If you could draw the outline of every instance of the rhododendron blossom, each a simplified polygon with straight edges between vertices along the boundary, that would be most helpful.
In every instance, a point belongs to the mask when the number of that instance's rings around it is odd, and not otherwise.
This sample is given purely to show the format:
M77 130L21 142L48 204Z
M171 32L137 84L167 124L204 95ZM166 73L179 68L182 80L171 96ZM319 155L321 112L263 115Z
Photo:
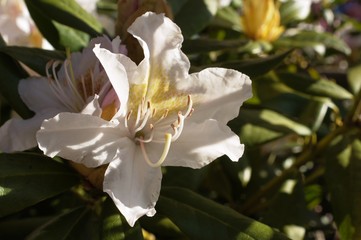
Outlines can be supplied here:
M197 73L189 74L190 62L180 49L183 38L179 27L163 15L148 12L135 20L128 30L139 42L144 52L144 59L137 65L125 55L112 52L97 44L93 50L103 66L119 99L120 105L113 104L103 112L114 113L110 120L92 115L73 113L61 113L51 119L45 121L37 135L39 146L47 156L59 156L92 167L108 164L103 183L103 189L113 200L115 204L131 226L143 215L151 216L155 215L155 205L159 195L162 175L160 166L182 166L194 168L203 167L222 155L226 155L233 161L237 161L243 155L244 147L240 142L239 137L228 128L227 122L238 115L239 108L245 100L251 97L251 81L246 75L234 70L219 68L209 68Z
M107 104L113 103L112 94L114 91L104 70L99 61L94 54L92 50L95 43L100 43L107 49L117 52L125 51L124 46L120 45L120 39L116 38L112 43L107 37L99 37L91 41L89 47L85 48L82 53L78 52L72 53L70 57L64 61L50 61L46 67L47 71L47 77L31 77L21 80L18 87L19 95L24 102L35 114L32 118L28 119L13 118L8 121L0 128L0 151L6 152L21 151L37 146L35 134L40 128L42 122L46 119L52 117L61 112L81 112L91 114L100 115ZM88 105L84 112L83 110Z

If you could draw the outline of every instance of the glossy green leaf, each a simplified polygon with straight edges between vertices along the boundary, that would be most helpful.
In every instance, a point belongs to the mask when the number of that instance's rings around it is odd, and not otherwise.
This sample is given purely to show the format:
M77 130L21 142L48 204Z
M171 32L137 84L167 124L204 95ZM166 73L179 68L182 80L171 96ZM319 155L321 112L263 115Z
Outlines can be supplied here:
M286 51L284 52L263 58L245 60L235 61L225 62L221 63L217 63L215 66L234 69L242 72L248 75L252 78L263 75L264 74L277 67L283 60L286 57L292 52L290 51Z
M139 219L141 226L146 230L152 233L158 237L156 238L163 239L174 239L174 240L178 239L180 240L185 239L185 237L180 230L170 219L163 216L159 213L158 213L151 217L152 218L147 217L143 217Z
M318 205L321 203L322 199L323 190L321 185L317 185L316 184L312 185L309 185L304 188L305 194L305 198L307 205L308 209L313 209Z
M326 170L325 174L326 178L326 182L331 194L331 202L336 222L339 228L341 237L342 240L356 240L361 239L361 186L361 134L358 128L335 139L330 146L325 157L326 163Z
M300 229L300 233L296 234L297 230L293 232L294 236L288 235L291 239L297 240L303 240L306 232L306 227L309 221L309 212L306 204L304 191L301 178L297 179L289 179L284 182L276 196L270 201L269 209L263 218L262 222L274 227L287 234L287 229L291 226L296 226Z
M19 211L63 192L80 182L77 174L63 164L57 162L50 158L41 155L29 153L20 153L8 154L2 153L0 156L0 217Z
M95 17L82 8L76 1L72 0L65 0L61 1L55 0L25 0L28 7L36 8L39 11L45 16L50 19L73 28L87 33L93 37L98 36L102 31L102 27ZM33 18L34 12L31 14ZM37 14L41 14L38 11ZM34 22L38 23L37 21Z
M300 92L315 96L328 97L335 99L352 99L353 95L345 89L334 82L330 80L325 79L321 79L315 80L308 76L299 74L287 73L277 73L278 77L280 81L289 87Z
M250 218L244 216L229 208L216 203L199 195L192 191L180 188L163 188L156 208L158 212L170 218L181 230L185 234L191 239L245 239L264 240L277 239L279 240L288 238L269 227Z
M284 135L285 133L266 128L267 127L262 127L262 125L258 126L250 123L244 124L240 131L240 137L242 140L242 142L248 146L258 145L278 138Z
M353 67L349 69L347 74L348 76L348 81L353 93L355 94L358 93L361 89L361 65L359 65L354 67Z
M26 5L29 12L37 27L43 36L55 49L65 49L63 45L62 47L59 42L59 36L60 38L58 31L55 26L53 20L50 18L30 0L25 0Z
M197 53L214 51L230 49L238 48L246 44L246 41L242 40L225 40L221 41L209 39L204 38L206 39L187 39L184 41L182 45L182 49L185 53L190 54Z
M73 0L62 1L46 0L27 0L26 3L29 11L33 19L43 36L53 45L55 49L65 50L67 48L74 52L86 46L89 39L89 35L94 37L99 35L99 32L90 27L84 22L78 19L76 15L79 11L81 17L83 13L87 14L77 3L73 3ZM74 12L70 12L72 8Z
M350 49L345 42L336 36L329 33L324 32L322 33L318 32L304 31L305 32L300 32L292 36L286 36L282 37L273 43L277 46L282 47L287 47L291 48L298 47L302 48L305 47L314 47L322 45L328 48L332 48L341 52L345 54L350 54L351 50Z
M67 49L71 51L78 51L85 47L86 47L90 40L90 39L89 35L85 33L67 26L56 22L54 22L54 25L59 33L59 44Z
M18 91L18 84L21 79L28 77L28 75L22 68L19 64L6 54L0 53L0 73L1 71L0 80L0 93L7 102L21 117L25 118L29 118L33 116L33 112L27 107L20 97Z
M44 77L46 74L45 68L47 63L52 60L65 60L65 53L60 51L56 51L46 50L38 48L32 48L13 46L9 46L4 48L0 48L0 51L5 53L17 60L23 63L30 68Z
M73 209L55 217L40 227L30 234L27 238L29 240L49 240L47 239L58 240L72 239L83 240L98 240L99 238L96 222L94 219L94 215L91 210L84 207Z
M284 116L274 111L269 110L265 109L263 110L241 109L240 113L240 117L248 122L268 129L268 130L272 130L284 133L290 133L294 132L300 135L311 135L311 130L307 127ZM232 120L230 124L232 127Z
M119 211L114 204L112 200L108 197L103 204L102 215L102 223L101 240L134 240L143 239L142 230L139 224L140 223L136 223L134 227L130 227L123 216L121 216Z
M181 6L181 8L177 12L175 16L174 22L181 28L183 36L186 38L189 38L200 31L207 26L207 25L212 19L216 13L217 9L217 2L212 0L189 0Z

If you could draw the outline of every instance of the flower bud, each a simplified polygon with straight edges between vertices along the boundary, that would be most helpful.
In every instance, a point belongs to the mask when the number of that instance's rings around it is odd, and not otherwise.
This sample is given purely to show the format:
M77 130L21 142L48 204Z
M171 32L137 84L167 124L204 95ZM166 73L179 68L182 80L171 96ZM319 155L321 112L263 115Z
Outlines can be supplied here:
M279 38L279 36L284 32L284 27L280 25L280 17L279 6L272 0L243 0L243 14L241 18L242 23L244 32L249 38L256 40L261 40L271 42Z

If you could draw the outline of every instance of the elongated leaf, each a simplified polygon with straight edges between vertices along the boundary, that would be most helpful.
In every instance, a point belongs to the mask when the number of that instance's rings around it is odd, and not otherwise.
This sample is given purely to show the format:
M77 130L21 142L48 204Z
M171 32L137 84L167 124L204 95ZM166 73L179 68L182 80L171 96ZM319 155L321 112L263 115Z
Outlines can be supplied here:
M41 11L43 15L50 19L73 28L80 30L94 37L102 33L102 27L100 23L89 13L84 10L76 1L72 0L65 0L61 1L55 0L26 0L26 4L35 8L39 11Z
M0 52L0 73L1 71L0 80L0 93L8 103L21 117L25 118L29 118L33 116L33 112L26 106L20 97L18 91L18 84L21 78L25 78L29 75L21 68L21 66L10 57Z
M223 27L232 29L237 31L241 31L242 28L240 19L240 15L238 11L233 7L225 7L218 10L217 13L216 17L212 23L214 25L221 26Z
M346 44L343 40L329 33L322 33L316 32L307 31L303 32L300 32L293 36L282 37L273 43L277 46L288 47L301 47L299 48L308 47L313 47L321 45L337 50L346 54L350 54L351 52L350 48Z
M358 128L356 130L339 137L333 141L330 147L327 151L326 158L326 181L331 193L331 201L332 207L342 240L354 240L361 239L361 191L360 193L361 186L361 134Z
M360 65L353 67L348 70L348 81L352 90L354 94L358 93L361 89L361 65Z
M42 34L53 46L56 49L64 50L68 48L72 51L76 51L80 49L85 46L89 38L88 32L87 32L82 28L74 26L80 21L74 20L74 25L70 25L71 27L66 26L69 19L74 19L74 17L68 16L71 13L64 13L65 10L58 9L50 4L50 0L49 3L45 3L46 0L41 4L42 0L25 0L29 11L38 28ZM63 19L67 22L62 21L56 22L57 17L53 16L54 14L57 15L58 13L60 19ZM93 31L88 29L92 36L96 36L100 34ZM67 3L63 3L67 6ZM62 1L55 1L58 2Z
M246 40L227 40L221 41L209 39L186 39L182 45L182 50L186 53L190 54L194 53L207 52L221 50L236 48L240 47L246 44Z
M242 215L227 207L220 205L197 194L189 190L178 188L163 188L161 194L160 198L157 204L157 210L162 214L168 217L191 239L244 239L266 240L274 239L288 239L288 238L269 227L263 224Z
M344 88L329 80L325 79L314 80L310 77L304 75L289 73L279 73L278 75L280 81L295 90L311 95L317 96L328 97L336 99L352 99L353 95Z
M264 74L278 66L283 60L286 57L292 52L290 51L287 51L277 54L264 58L255 59L249 60L245 60L226 62L216 64L215 66L227 68L231 68L242 72L250 76L251 78L254 77L260 76Z
M27 66L41 75L44 76L46 75L45 71L45 67L48 62L52 60L61 60L65 59L65 53L60 51L54 51L46 50L38 48L31 48L14 46L10 46L5 48L0 48L0 51L5 53L9 55L13 58L23 63Z
M231 120L229 124L232 128L236 128L239 123L240 125L239 120L242 122L246 121L255 125L260 126L267 129L271 131L271 130L282 133L296 133L299 135L311 135L311 130L305 126L290 119L276 112L269 110L265 109L263 110L241 109L239 116L241 117Z
M103 205L102 216L102 223L101 240L134 240L143 239L142 230L139 224L137 222L134 227L130 227L126 221L122 215L121 217L119 210L115 206L112 200L108 197Z
M30 240L46 240L50 239L55 240L74 239L85 240L98 240L99 238L96 226L92 220L94 216L90 210L84 207L80 207L69 211L60 215L55 217L34 231L27 239Z
M212 19L216 13L217 9L217 2L210 0L189 0L183 4L181 8L177 13L174 20L175 22L182 30L183 35L185 38L189 38L203 29Z
M282 136L286 134L279 131L272 130L265 127L259 126L249 123L246 124L242 126L240 133L240 137L244 143L248 146L256 145L265 143L266 142L273 140Z
M0 154L0 217L16 212L46 199L54 196L67 190L79 182L78 176L72 171L62 164L42 155L27 153L6 154Z
M301 178L297 179L289 179L284 182L276 196L272 199L269 208L262 221L263 222L271 226L275 227L279 229L286 234L292 239L297 240L295 239L303 240L306 230L305 228L310 220L310 214L307 208L304 191ZM300 229L302 229L298 236L296 236L296 232L286 232L290 226L296 226Z
M31 3L33 2L31 1L25 0L26 5L29 12L37 27L43 36L55 49L64 49L62 48L64 47L59 44L59 34L52 20L35 5Z

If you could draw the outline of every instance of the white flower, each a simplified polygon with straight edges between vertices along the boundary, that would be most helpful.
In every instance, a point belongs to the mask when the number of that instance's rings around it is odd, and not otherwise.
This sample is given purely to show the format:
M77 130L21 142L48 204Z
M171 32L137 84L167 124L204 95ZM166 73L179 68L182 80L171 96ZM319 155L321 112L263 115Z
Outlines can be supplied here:
M0 32L2 36L7 44L12 45L17 45L33 47L40 47L48 49L52 49L51 45L42 37L39 31L31 18L29 13L23 0L0 0Z
M128 30L140 43L144 51L144 59L138 66L123 54L115 54L97 45L93 50L105 69L120 101L120 107L110 122L95 116L70 113L62 113L51 119L45 121L37 135L39 146L45 154L52 157L57 155L90 167L97 167L104 164L109 164L104 177L103 190L108 193L131 226L143 215L151 216L155 214L155 205L159 195L162 175L160 166L183 166L195 168L203 167L226 153L232 161L237 161L243 154L244 146L240 144L239 137L232 132L226 124L238 115L239 108L245 100L251 97L251 81L247 76L234 70L218 68L210 68L194 74L188 74L190 62L180 49L183 38L180 30L169 18L151 13L146 13L137 19Z
M84 113L100 115L101 111L98 101L103 105L110 101L107 99L112 96L108 93L113 91L111 85L105 72L99 61L94 54L92 50L95 43L102 43L103 46L113 51L121 51L120 46L120 41L117 37L112 43L107 37L100 37L91 41L88 47L84 49L82 53L78 52L74 53L63 63L59 61L49 62L47 68L47 77L31 77L21 80L18 87L19 95L27 106L35 113L34 117L27 119L14 118L6 122L0 129L0 151L6 152L21 151L37 146L36 133L39 129L43 120L52 117L61 112L81 112L88 103L89 105Z

